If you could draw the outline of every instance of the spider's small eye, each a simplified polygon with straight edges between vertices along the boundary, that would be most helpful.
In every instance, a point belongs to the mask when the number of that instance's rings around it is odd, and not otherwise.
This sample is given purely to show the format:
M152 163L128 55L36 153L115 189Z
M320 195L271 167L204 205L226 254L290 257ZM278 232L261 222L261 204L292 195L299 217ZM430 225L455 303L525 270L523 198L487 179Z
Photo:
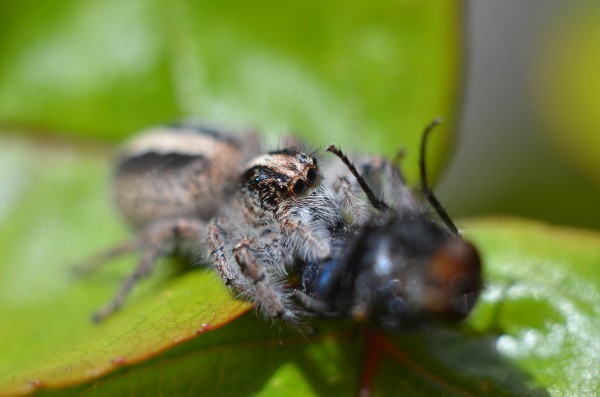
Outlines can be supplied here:
M315 169L314 168L310 168L307 172L307 179L309 183L313 183L316 179L317 177L317 173Z
M293 190L294 194L299 195L303 193L306 189L306 184L303 180L299 179L294 183L293 188Z
M286 186L282 185L278 185L278 190L282 193L288 192L286 191L288 190Z

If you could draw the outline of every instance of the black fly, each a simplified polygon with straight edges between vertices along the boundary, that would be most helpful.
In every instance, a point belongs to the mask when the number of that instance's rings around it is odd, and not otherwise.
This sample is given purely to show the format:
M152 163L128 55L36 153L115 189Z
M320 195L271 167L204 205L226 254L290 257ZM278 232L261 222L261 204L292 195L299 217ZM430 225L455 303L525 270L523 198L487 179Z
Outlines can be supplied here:
M420 166L421 192L433 210L433 215L424 201L415 196L405 184L399 168L388 163L381 167L387 169L386 178L395 194L390 203L378 198L369 185L342 151L331 145L327 149L343 161L376 212L364 222L346 227L337 234L332 245L332 259L324 262L312 262L299 267L301 281L296 295L303 306L316 317L351 318L377 325L386 330L397 330L420 324L428 320L458 321L464 319L472 310L482 286L480 257L476 248L470 243L462 239L458 230L429 187L426 176L425 151L428 136L439 121L435 119L425 130L421 141Z

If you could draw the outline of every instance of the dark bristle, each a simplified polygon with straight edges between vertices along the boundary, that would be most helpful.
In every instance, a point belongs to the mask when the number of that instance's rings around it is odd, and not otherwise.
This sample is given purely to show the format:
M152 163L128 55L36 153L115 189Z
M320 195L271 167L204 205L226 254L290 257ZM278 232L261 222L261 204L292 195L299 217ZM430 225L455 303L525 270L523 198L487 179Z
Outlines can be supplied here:
M425 129L423 135L420 148L420 158L419 163L421 187L422 192L440 218L452 234L459 236L459 233L457 228L443 207L437 199L432 191L429 187L427 179L426 166L426 159L425 157L427 140L430 134L435 128L437 126L441 124L441 118L437 117Z
M294 147L287 147L287 148L271 151L267 154L274 155L280 154L285 155L294 156L300 153L301 153L301 151Z
M345 154L341 150L337 148L332 144L326 148L326 152L327 151L334 154L339 157L342 161L348 168L354 176L364 192L372 206L376 209L383 212L391 210L391 209L387 203L381 199L378 199L368 184L362 176L358 172L355 167Z
M125 159L117 166L117 175L122 175L132 173L159 172L179 170L193 162L207 160L202 156L197 154L193 155L174 153L163 154L154 152L148 152L143 154Z

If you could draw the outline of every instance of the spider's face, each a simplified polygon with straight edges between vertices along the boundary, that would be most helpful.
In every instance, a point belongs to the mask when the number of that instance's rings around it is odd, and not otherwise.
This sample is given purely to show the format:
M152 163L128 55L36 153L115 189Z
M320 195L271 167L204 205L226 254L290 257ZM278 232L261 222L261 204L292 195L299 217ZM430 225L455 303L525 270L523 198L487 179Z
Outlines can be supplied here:
M317 164L317 160L313 157L293 149L285 149L258 156L249 162L246 172L241 177L241 189L246 209L257 215L265 213L269 213L276 217L286 202L301 203L303 198L309 195L314 188L319 185L322 179Z

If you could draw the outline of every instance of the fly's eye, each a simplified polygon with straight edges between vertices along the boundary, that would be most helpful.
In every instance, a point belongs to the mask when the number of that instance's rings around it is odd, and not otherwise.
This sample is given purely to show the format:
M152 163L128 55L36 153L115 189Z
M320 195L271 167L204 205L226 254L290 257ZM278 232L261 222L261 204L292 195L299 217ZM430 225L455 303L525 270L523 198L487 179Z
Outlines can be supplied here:
M303 193L306 189L306 184L303 180L299 179L294 183L293 187L293 191L295 195L299 195Z
M308 182L312 184L316 180L317 176L317 173L315 169L314 168L310 168L307 172L307 178Z

